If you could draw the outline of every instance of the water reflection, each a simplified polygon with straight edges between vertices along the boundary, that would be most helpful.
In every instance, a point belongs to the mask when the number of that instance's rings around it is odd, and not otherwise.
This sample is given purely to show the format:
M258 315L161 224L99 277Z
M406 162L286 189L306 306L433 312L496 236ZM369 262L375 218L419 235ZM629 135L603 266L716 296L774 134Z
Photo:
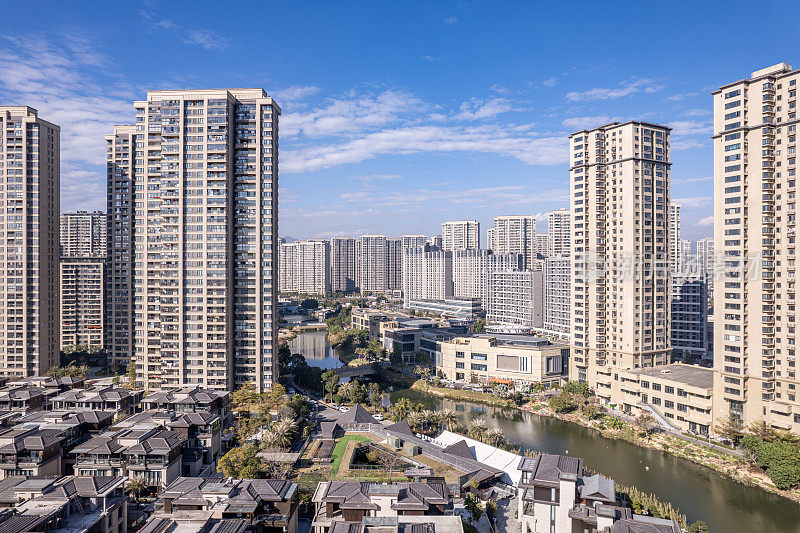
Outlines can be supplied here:
M327 331L310 331L299 334L293 339L288 342L292 353L299 353L303 355L309 365L327 369L341 367L342 363L334 349L330 347L327 338Z

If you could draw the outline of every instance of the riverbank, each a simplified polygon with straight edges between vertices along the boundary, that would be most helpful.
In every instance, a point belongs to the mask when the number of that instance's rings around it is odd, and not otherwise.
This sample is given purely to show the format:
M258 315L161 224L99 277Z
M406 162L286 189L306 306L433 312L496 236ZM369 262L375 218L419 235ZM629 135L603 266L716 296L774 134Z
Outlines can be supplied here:
M665 452L676 457L683 458L710 469L744 485L758 488L800 504L800 490L782 490L777 488L765 473L751 466L746 460L731 454L720 447L709 448L667 433L652 434L648 437L641 437L630 422L625 422L619 427L611 427L602 420L587 420L576 412L564 414L553 412L545 401L529 402L521 406L488 393L436 387L420 380L412 384L412 389L431 395L456 401L465 401L497 407L515 409L539 416L552 418L575 424L594 431L606 438L617 440L624 440L636 446Z

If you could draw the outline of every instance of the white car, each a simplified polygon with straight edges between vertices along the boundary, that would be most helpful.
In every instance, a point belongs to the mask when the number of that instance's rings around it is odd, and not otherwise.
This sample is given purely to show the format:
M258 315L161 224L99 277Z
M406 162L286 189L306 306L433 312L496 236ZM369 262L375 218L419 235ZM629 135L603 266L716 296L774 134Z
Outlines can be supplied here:
M340 407L339 410L340 412L345 413L349 411L349 408L347 407Z
M376 420L380 421L384 420L384 416L382 414L378 413L379 414L375 414L374 417Z

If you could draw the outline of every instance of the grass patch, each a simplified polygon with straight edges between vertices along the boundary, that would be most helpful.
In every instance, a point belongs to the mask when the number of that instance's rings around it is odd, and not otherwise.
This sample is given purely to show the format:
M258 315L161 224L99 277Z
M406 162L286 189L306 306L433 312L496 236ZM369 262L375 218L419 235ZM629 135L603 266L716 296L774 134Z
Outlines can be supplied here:
M352 441L367 442L372 441L368 437L361 435L346 435L339 440L334 447L331 457L332 457L332 473L337 473L346 449L348 442Z

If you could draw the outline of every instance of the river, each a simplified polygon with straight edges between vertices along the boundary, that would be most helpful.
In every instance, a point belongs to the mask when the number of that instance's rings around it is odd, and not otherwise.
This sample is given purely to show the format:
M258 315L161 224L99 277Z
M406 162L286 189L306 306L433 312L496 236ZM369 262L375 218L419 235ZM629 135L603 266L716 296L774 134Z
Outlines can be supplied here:
M687 516L688 523L703 519L714 533L743 532L767 532L800 533L800 506L790 501L759 489L742 485L709 469L661 451L641 448L625 441L608 439L595 432L574 424L517 410L496 408L468 402L457 402L432 396L413 390L401 390L390 395L393 401L402 397L424 404L427 409L452 408L466 419L483 418L489 427L499 427L510 441L519 447L548 453L567 454L583 458L585 465L626 485L632 485L643 491L652 493L676 507ZM341 364L336 355L327 344L325 332L305 332L291 342L292 351L303 354L310 365L330 368Z

